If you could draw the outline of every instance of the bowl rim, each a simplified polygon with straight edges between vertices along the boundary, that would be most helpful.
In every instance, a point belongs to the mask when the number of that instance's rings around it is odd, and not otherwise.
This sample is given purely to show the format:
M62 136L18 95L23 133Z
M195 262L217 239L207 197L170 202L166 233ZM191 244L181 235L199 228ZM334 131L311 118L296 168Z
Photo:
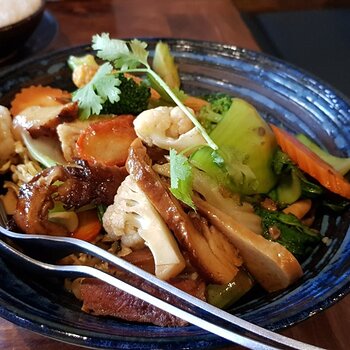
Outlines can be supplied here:
M0 27L0 33L6 32L12 29L19 27L24 24L29 22L38 16L40 16L40 14L44 12L45 7L46 3L46 0L41 0L41 3L39 7L32 13L28 16L20 20L2 27Z

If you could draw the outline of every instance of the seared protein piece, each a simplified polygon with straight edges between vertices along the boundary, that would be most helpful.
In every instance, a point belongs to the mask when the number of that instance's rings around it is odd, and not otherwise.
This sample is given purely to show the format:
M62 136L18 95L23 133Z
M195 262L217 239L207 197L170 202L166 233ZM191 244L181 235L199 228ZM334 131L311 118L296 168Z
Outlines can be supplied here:
M173 232L180 245L185 250L189 253L189 258L192 265L196 267L207 280L214 283L224 284L229 282L234 278L238 271L238 267L241 263L240 259L237 255L237 250L233 245L226 241L225 244L225 255L230 254L232 258L231 261L236 261L238 265L232 264L225 264L217 253L221 249L214 249L209 245L215 242L208 242L205 234L196 228L190 218L185 212L178 201L169 192L158 175L152 168L147 152L140 139L136 139L131 145L129 149L129 156L126 163L127 169L140 188L142 189L168 226ZM221 239L219 244L224 244L223 241L227 239L220 235Z
M134 297L118 289L99 280L93 279L84 279L81 284L80 291L83 301L83 305L82 309L86 312L98 315L118 317L130 321L152 323L159 326L166 327L184 326L188 323L140 299ZM174 286L187 292L200 299L204 300L205 284L197 280L185 279L175 279L170 281ZM148 291L157 296L161 295L161 291L154 289Z
M48 211L54 207L53 195L55 195L55 199L61 201L68 208L78 208L90 203L110 205L113 201L113 198L119 186L127 174L124 168L114 167L89 166L87 163L79 162L77 167L72 167L57 166L46 169L37 175L28 183L21 186L20 188L16 211L13 217L18 227L25 233L38 234L45 234L61 236L68 235L68 230L64 227L48 220Z
M83 301L82 310L95 315L112 316L131 321L152 323L159 326L186 326L186 322L164 311L101 281L89 278L75 280L73 291L77 297ZM193 274L193 269L189 266L184 274L178 277L167 280L170 284L202 300L205 300L205 284L198 274ZM148 272L154 274L155 268L153 257L151 251L147 248L134 251L122 258ZM148 291L154 295L160 297L163 295L158 289L145 284L136 277L132 277L109 265L108 269L111 274L115 274L124 281L138 287L143 284ZM169 300L171 303L176 304L175 301Z
M241 224L234 218L221 211L195 195L194 201L198 211L208 218L209 221L213 224L238 248L248 270L264 289L270 292L278 291L287 287L293 283L302 276L303 272L301 267L296 258L283 246L276 242L270 241L266 239L261 235L256 234Z
M27 108L14 117L13 124L17 134L20 134L22 129L28 131L31 137L36 138L43 136L56 136L56 128L59 124L75 120L78 116L78 106L76 102L71 102L64 105L52 106L47 107L33 106Z

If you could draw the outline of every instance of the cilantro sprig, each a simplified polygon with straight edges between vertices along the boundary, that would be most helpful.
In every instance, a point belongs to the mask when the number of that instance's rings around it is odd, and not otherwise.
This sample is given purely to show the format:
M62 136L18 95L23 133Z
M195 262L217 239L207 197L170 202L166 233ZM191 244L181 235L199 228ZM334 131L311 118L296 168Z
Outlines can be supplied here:
M119 101L121 92L118 88L121 82L113 73L112 75L113 68L110 63L105 63L101 65L96 73L89 83L75 92L72 99L73 101L77 101L80 111L80 119L87 119L92 114L99 114L102 109L102 105L107 99L112 103Z
M177 95L151 67L148 62L149 53L147 50L147 43L134 39L130 41L126 41L118 39L111 39L108 33L103 33L100 35L94 35L92 39L92 48L97 51L97 56L103 60L107 61L113 64L114 68L121 72L130 73L144 73L149 75L168 95L174 102L193 123L198 130L212 149L216 150L218 147L210 137L197 119L181 101ZM92 90L97 90L95 85L93 85ZM87 91L92 95L91 91ZM96 97L92 96L97 101Z

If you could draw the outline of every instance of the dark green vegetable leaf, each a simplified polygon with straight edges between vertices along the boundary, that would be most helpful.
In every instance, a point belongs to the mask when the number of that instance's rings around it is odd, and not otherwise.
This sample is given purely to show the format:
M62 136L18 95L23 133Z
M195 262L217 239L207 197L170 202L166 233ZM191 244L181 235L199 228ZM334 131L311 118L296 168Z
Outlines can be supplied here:
M297 179L300 183L301 193L300 191L299 196L310 198L314 198L323 194L324 192L323 188L319 185L314 183L308 179L296 165L290 159L287 154L278 149L275 153L272 162L273 170L279 177L279 181L277 187L273 193L278 192L278 186L282 183L284 187L284 192L288 190L285 185L285 179L290 178L294 178L294 182L291 183L290 191L293 191L293 186L295 189L295 182ZM273 199L279 200L278 196ZM294 198L294 201L298 199L299 198Z
M276 241L286 247L296 258L300 260L306 257L318 243L322 239L318 232L302 224L294 215L276 211L270 211L258 206L256 209L256 213L262 218L263 234L265 238ZM278 237L272 237L271 232L271 227L275 231L277 230L279 233Z

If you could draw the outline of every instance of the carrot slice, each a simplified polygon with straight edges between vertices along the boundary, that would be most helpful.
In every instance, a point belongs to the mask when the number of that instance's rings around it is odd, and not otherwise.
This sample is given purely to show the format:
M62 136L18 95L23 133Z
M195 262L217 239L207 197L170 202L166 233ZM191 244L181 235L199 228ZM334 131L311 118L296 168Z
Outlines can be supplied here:
M350 184L342 175L294 137L290 134L274 125L270 125L276 137L277 142L283 151L290 157L292 161L296 163L300 169L314 178L322 185L329 190L350 200Z
M131 143L137 136L134 130L133 123L134 117L130 115L124 115L92 124L81 133L77 141L77 152L79 157L93 163L100 163L107 166L117 165L122 167L125 163L128 155L128 150Z
M76 238L90 242L94 241L97 236L100 232L102 228L102 226L97 214L96 210L87 210L77 213L79 222L78 228L72 233L72 237Z
M209 104L209 102L203 99L196 97L192 96L188 96L183 102L186 106L192 109L196 113L198 113L202 107Z
M47 86L32 86L25 88L21 89L20 93L17 93L11 103L11 115L16 116L27 107L36 106L44 107L61 105L66 103L70 101L71 97L70 93L67 92L60 89L54 88Z

